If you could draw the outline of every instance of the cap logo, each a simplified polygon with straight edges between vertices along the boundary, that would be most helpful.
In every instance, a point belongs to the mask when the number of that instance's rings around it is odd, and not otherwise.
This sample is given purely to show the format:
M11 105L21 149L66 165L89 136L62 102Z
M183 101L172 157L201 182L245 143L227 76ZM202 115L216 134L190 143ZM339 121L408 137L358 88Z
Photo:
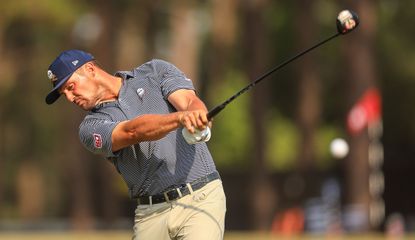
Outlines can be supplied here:
M75 66L78 64L79 60L74 60L76 61L72 61L72 64Z
M54 73L50 70L48 70L47 73L48 78L52 81L52 83L58 80L57 79L57 78L55 74L52 74Z

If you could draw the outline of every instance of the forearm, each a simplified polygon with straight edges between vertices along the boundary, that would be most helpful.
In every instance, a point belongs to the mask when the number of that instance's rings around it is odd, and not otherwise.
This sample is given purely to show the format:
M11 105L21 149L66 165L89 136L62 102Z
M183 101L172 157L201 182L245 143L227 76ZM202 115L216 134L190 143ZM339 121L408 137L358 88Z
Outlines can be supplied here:
M136 140L141 141L146 141L157 140L163 137L173 130L180 126L180 113L174 113L170 114L162 114L164 115L156 114L147 114L139 117L131 121L126 124L126 131L130 133Z
M204 103L197 98L195 99L190 100L185 110L186 111L195 111L200 110L206 112L207 112L207 109Z
M143 115L131 120L119 123L113 131L112 138L113 147L112 148L114 152L122 148L144 141L151 141L158 140L162 138L172 131L176 129L181 126L180 120L183 114L179 112L174 113L166 114L161 115L159 114L149 114Z

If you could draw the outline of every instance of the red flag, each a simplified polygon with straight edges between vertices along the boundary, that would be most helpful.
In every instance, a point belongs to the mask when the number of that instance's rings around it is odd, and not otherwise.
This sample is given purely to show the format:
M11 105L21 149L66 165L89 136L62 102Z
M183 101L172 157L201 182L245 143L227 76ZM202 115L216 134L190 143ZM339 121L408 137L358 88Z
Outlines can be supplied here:
M380 119L381 115L381 99L380 92L375 88L369 88L363 95L352 108L349 113L347 119L347 128L351 134L358 134L369 124Z

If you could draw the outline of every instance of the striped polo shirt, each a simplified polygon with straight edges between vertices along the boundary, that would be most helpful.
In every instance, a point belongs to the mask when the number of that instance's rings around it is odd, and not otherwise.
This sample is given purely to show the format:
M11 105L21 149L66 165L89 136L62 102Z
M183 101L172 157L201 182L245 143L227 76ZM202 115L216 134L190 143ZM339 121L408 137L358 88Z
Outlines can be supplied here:
M161 193L168 189L190 182L214 172L216 168L211 155L205 143L189 145L182 136L180 128L169 133L160 140L140 142L134 145L127 147L116 152L112 152L111 134L115 126L122 121L135 118L144 114L167 114L177 111L167 100L170 94L179 89L194 89L192 82L180 70L170 63L162 60L155 59L144 64L131 71L116 72L116 76L123 77L123 83L117 101L102 103L98 105L89 112L80 125L79 136L82 143L89 151L103 156L112 162L125 181L128 186L130 197L134 198Z

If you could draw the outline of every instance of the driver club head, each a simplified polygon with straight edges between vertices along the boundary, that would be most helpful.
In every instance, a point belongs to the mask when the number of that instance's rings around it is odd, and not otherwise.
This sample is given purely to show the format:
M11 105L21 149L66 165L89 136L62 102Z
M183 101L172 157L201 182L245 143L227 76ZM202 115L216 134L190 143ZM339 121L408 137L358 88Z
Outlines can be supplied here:
M346 34L350 32L356 28L359 24L360 22L357 14L354 12L350 10L344 10L339 13L336 21L338 33L342 34Z

